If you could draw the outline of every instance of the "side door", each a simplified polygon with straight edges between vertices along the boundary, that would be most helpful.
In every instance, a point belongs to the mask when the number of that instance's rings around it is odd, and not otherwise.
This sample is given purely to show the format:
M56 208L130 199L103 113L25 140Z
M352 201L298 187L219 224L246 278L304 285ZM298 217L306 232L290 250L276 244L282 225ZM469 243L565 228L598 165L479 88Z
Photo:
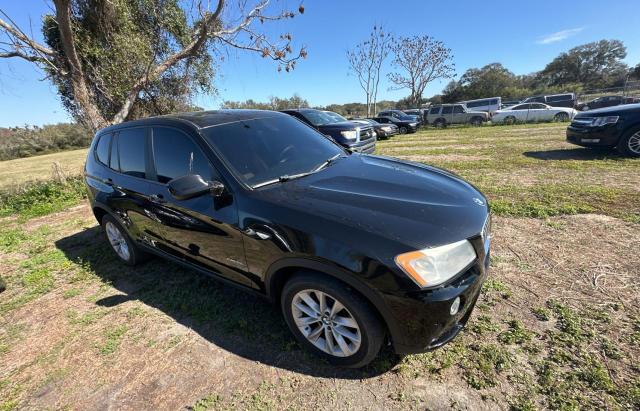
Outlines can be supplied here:
M514 107L513 107L511 111L513 116L519 121L523 122L527 122L529 117L529 113L530 105L532 104L526 103L525 104L521 104Z
M110 154L110 168L115 171L107 182L114 190L107 203L113 213L124 223L125 227L134 241L148 243L154 238L158 238L150 210L150 205L148 201L149 187L149 168L150 160L147 149L148 145L148 135L146 127L133 127L120 130L114 134Z
M455 124L459 124L466 123L468 119L466 118L466 114L464 109L462 105L457 105L453 106L452 118L451 123Z
M215 181L224 182L207 157L195 137L181 130L166 126L152 126L151 133L150 155L152 159L153 175L150 184L150 200L153 204L153 211L158 232L162 233L162 240L157 246L167 253L235 282L247 285L251 284L246 274L247 268L241 234L238 229L238 216L232 193L227 188L222 196L205 195L185 200L179 200L172 196L167 184L173 179L191 174L198 174L206 181Z
M529 121L548 121L552 120L554 115L557 112L543 104L539 103L531 103L529 111Z
M448 105L450 106L443 106L442 109L440 116L442 119L443 117L447 124L451 123L451 122L453 118L453 106Z

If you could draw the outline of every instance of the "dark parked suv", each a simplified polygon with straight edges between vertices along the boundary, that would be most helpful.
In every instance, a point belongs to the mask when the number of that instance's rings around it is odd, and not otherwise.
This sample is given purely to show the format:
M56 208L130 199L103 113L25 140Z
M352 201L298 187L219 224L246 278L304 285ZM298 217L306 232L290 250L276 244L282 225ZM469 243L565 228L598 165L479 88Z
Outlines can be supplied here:
M295 117L329 137L351 151L363 153L371 153L375 151L376 135L373 127L355 123L345 120L347 119L340 120L341 116L335 113L328 112L312 109L289 109L281 111Z
M90 204L115 253L125 264L139 264L148 253L158 255L261 295L278 304L293 335L305 347L337 365L355 367L370 363L386 340L400 353L421 352L439 347L454 338L469 318L487 273L490 239L489 207L484 196L471 185L446 171L420 164L404 162L390 158L351 153L301 122L277 111L225 110L160 116L111 126L98 132L88 152L85 172Z
M616 147L621 154L634 157L640 157L640 104L629 104L582 112L576 115L566 131L567 142L581 146L596 148L611 148Z

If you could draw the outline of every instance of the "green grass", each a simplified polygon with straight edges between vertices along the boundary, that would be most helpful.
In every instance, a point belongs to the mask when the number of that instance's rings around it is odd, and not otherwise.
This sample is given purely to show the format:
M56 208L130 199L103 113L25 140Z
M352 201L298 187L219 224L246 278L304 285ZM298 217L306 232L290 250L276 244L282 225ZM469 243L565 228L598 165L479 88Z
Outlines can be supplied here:
M68 178L65 183L52 181L37 182L15 189L3 192L0 192L0 217L17 214L24 219L40 216L63 210L78 203L86 197L86 189L81 177Z

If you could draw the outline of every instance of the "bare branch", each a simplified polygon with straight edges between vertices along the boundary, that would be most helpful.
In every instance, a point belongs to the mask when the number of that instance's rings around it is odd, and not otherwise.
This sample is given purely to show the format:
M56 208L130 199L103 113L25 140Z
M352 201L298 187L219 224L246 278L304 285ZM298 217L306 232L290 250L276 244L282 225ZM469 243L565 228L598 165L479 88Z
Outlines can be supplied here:
M13 25L8 23L2 19L0 19L0 27L4 32L18 40L30 48L39 53L47 55L52 57L56 57L56 53L52 50L40 44L34 40L30 38L21 30L14 24ZM8 17L4 11L0 9L0 13L12 23L14 22Z

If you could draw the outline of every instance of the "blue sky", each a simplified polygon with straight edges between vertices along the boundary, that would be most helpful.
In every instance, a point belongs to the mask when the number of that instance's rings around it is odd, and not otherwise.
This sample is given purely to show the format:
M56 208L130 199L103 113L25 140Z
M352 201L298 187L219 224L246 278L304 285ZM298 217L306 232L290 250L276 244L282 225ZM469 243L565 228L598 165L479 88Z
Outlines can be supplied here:
M291 73L277 73L275 64L256 55L231 51L220 65L216 82L218 94L197 96L196 104L208 109L218 108L223 100L267 100L269 96L287 97L296 92L314 105L363 101L364 97L354 77L349 75L345 52L356 43L366 38L373 25L380 24L398 35L431 35L452 49L458 77L469 67L480 67L491 62L500 62L517 74L529 73L540 69L559 53L577 45L604 38L622 40L628 48L627 64L634 65L640 63L640 0L613 0L606 2L593 0L524 2L495 0L488 2L467 1L305 0L305 14L267 29L274 35L287 31L293 33L295 44L307 46L309 56ZM31 64L15 59L0 61L0 127L30 124L43 124L69 120L53 88ZM0 0L0 7L28 32L31 21L35 37L40 39L39 26L40 16L52 7L44 0ZM389 91L386 83L381 87L378 99L400 99L408 94L407 90ZM426 91L427 97L438 92L446 85L444 81L431 84ZM295 9L299 1L285 0L278 3Z

